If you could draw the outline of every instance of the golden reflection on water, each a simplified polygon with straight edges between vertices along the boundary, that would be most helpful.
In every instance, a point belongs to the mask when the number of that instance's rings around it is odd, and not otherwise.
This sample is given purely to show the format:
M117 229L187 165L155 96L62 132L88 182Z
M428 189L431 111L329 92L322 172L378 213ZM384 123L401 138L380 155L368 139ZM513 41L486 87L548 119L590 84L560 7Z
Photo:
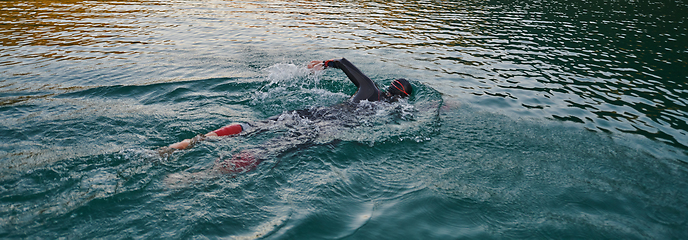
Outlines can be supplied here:
M148 6L156 2L146 2L146 8L142 7L139 2L133 1L120 2L116 1L68 1L40 0L38 1L0 1L0 56L12 55L16 57L24 57L63 58L77 60L97 58L102 56L85 54L71 54L77 52L96 53L126 53L126 51L111 49L121 45L145 43L145 36L149 34L139 23L139 19L149 14ZM3 49L14 49L29 46L38 46L46 49L29 51L24 54L2 51ZM66 49L55 49L55 47L74 47ZM87 46L93 46L98 48L82 48Z
M459 21L454 13L468 14L467 10L455 5L399 4L372 2L341 3L333 6L323 6L320 1L301 1L293 3L273 2L260 3L236 1L220 2L184 3L184 5L198 5L198 8L178 8L165 10L176 11L175 16L191 15L215 17L222 15L238 16L240 21L224 22L248 28L274 28L262 21L256 22L246 21L252 18L259 20L266 20L281 27L293 30L314 27L333 30L334 35L349 35L362 39L367 43L376 42L365 46L390 46L400 48L410 48L435 42L447 47L447 42L457 44L465 43L460 35L433 35L439 28L450 27ZM5 47L18 46L86 46L99 44L104 47L122 44L147 43L140 37L150 33L147 28L156 27L154 23L139 20L154 14L155 5L175 4L143 1L48 1L0 1L0 44ZM435 11L436 19L428 19L417 14L424 11ZM336 39L346 36L330 36ZM48 54L44 57L60 57ZM339 14L331 14L336 10ZM390 39L400 39L395 42Z
M142 52L151 48L150 44L186 44L191 39L208 43L215 41L244 42L260 41L264 42L288 40L304 36L308 38L349 43L337 47L359 49L378 49L382 48L411 49L420 47L445 49L458 46L469 47L480 44L467 36L478 29L464 19L472 13L468 5L439 3L433 4L397 4L373 1L336 3L324 5L319 1L277 2L214 1L206 2L106 1L56 1L41 0L37 1L0 1L0 57L12 57L1 61L0 65L21 64L24 58L71 60L88 60ZM210 33L209 37L202 37L206 32L184 33L188 26L176 24L199 20L198 18L213 20L202 23L216 32L238 32L229 36ZM196 26L197 22L189 22L188 27L201 28L206 26ZM451 34L441 34L448 30ZM421 12L432 12L426 15Z

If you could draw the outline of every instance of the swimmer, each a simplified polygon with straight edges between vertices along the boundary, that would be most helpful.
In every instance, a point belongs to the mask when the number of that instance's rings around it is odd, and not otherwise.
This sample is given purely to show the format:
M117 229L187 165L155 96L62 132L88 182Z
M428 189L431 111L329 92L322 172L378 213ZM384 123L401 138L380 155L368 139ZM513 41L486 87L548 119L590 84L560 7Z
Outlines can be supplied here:
M341 69L354 84L358 89L356 93L350 99L353 103L357 103L363 100L371 101L387 101L391 102L396 101L400 98L409 97L413 92L413 87L407 80L402 78L393 80L385 93L379 90L372 80L365 75L355 66L345 58L320 61L311 61L307 67L312 70L317 71L329 68L334 68ZM177 150L182 150L191 148L199 142L204 140L209 137L234 136L246 131L252 126L246 123L240 124L231 124L211 132L178 142L162 148L158 150L161 156L167 156ZM244 151L235 155L231 160L216 162L214 169L223 173L238 172L252 169L260 163L260 160L255 158L255 154L248 151ZM298 113L307 117L314 114L307 110L299 110Z
M362 100L375 101L385 100L392 101L400 97L408 97L413 91L411 84L407 80L402 78L393 80L387 90L387 92L381 92L371 80L361 72L361 71L345 58L334 59L323 61L312 61L308 66L309 69L320 70L327 68L337 68L342 70L354 84L359 88L351 99L354 102L358 102Z

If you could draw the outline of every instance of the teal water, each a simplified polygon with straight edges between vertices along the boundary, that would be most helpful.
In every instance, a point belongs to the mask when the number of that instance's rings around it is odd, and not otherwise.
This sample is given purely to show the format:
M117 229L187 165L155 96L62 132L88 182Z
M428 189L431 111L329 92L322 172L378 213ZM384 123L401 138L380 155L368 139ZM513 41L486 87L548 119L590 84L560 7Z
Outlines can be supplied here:
M89 238L372 239L619 239L680 239L688 237L688 107L688 4L683 1L528 1L421 1L401 3L381 1L264 1L0 1L0 238ZM213 140L163 159L154 149L236 122L256 122L278 114L287 119L293 110L342 104L356 90L343 73L333 70L313 73L304 68L310 60L346 57L381 86L400 76L411 80L418 90L410 100L391 104L365 104L343 117L358 123L347 127L337 121L309 122L295 117L242 136ZM253 171L236 175L200 175L219 159L268 144L270 157ZM359 110L376 114L357 115Z

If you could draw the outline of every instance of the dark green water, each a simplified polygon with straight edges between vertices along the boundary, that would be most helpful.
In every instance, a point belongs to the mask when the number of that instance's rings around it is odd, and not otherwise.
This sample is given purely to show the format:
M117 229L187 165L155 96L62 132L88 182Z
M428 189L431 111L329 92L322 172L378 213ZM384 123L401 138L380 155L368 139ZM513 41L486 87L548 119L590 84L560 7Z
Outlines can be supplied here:
M52 238L297 239L682 239L688 237L688 35L688 2L677 0L649 1L423 1L400 3L381 1L297 2L176 1L0 1L0 238ZM359 125L346 127L336 121L310 122L295 118L237 137L206 142L163 159L152 150L236 122L257 122L274 115L291 116L289 111L344 103L356 90L343 73L333 70L312 74L304 67L310 60L346 57L381 86L398 77L411 79L417 90L410 100L392 104L359 106L373 115L350 115ZM212 167L216 160L265 145L280 139L256 170L238 175L197 175Z

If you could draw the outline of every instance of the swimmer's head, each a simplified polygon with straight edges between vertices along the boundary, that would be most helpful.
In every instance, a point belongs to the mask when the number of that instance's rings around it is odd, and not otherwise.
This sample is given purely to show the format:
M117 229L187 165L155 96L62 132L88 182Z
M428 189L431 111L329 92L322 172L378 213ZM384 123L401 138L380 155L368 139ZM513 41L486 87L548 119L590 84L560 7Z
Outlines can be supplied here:
M393 80L387 90L388 95L391 96L407 97L411 95L413 91L413 87L412 86L406 79L400 78L401 79L397 79Z

